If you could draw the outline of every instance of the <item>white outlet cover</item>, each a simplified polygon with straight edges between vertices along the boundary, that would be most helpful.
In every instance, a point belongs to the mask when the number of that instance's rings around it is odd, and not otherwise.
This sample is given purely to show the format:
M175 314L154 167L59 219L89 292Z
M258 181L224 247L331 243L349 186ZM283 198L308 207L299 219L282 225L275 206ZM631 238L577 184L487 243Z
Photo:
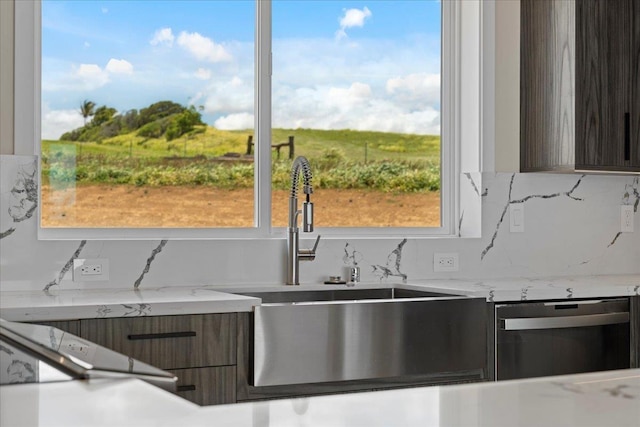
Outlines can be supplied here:
M451 253L434 253L433 264L434 268L434 272L454 272L459 271L459 255L456 251Z
M94 259L73 259L73 282L98 281L105 281L109 280L109 259L103 258L98 258ZM87 275L83 275L81 272L83 266L89 266L92 265L100 265L101 267L102 274Z

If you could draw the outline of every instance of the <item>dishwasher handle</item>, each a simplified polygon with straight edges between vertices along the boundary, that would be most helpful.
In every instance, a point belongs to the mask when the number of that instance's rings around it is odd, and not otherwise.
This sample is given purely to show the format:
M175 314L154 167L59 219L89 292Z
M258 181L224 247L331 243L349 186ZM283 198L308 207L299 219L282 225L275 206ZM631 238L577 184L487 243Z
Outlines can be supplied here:
M501 330L510 330L514 331L523 330L548 329L553 329L579 327L599 326L615 324L628 323L630 318L629 312L614 312L614 313L553 317L510 318L500 318L500 326Z

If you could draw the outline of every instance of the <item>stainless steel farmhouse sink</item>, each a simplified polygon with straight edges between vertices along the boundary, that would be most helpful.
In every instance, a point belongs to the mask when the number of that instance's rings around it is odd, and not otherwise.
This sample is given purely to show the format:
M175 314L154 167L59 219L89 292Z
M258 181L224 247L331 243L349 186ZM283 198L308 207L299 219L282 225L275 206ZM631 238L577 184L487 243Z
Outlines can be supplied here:
M396 287L383 289L346 288L319 290L295 290L233 293L261 298L262 305L256 306L253 314L252 349L247 376L250 385L256 387L389 378L395 378L461 372L480 372L479 379L486 373L487 360L486 343L487 320L486 303L484 299L437 294Z
M375 288L371 289L353 288L344 287L339 289L308 290L276 291L244 292L240 295L251 296L261 298L263 304L280 303L306 303L332 301L353 301L410 298L456 296L454 295L447 295L430 292L399 288Z

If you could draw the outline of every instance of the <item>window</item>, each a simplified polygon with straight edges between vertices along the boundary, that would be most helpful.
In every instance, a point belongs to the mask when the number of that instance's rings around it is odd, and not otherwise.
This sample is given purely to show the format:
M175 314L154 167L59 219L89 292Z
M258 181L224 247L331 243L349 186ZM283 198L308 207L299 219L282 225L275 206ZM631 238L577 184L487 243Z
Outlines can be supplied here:
M247 141L253 135L254 51L255 4L251 1L82 1L43 0L42 5L42 140L41 151L42 191L41 227L92 228L124 228L253 227L254 155L248 153Z
M453 11L450 3L435 0L352 2L259 1L131 2L42 0L42 221L41 237L61 236L55 229L64 228L65 236L185 236L178 228L198 228L196 237L233 237L270 236L272 227L286 227L291 148L294 154L309 157L314 173L316 224L326 234L350 232L380 234L416 234L452 234L455 181L448 170L453 163L447 124L440 112L447 109L447 73L440 72L454 56L445 48ZM273 49L273 75L266 71ZM163 209L167 217L156 216Z
M272 144L295 143L296 153L305 155L314 167L316 224L321 227L440 227L440 145L441 3L436 1L353 1L347 2L274 0L273 8ZM291 164L281 158L273 161L273 222L275 226L287 226L286 184L279 175Z

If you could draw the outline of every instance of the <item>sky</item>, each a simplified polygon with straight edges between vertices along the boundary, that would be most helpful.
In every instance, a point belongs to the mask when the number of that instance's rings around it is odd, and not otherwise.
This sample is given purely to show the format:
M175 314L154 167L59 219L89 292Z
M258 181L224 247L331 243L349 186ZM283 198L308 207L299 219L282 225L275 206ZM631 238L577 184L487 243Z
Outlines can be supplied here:
M82 1L42 0L42 138L58 139L61 134L84 124L79 109L84 100L111 107L123 113L131 109L141 109L157 101L170 100L186 106L193 105L201 109L204 122L221 129L246 129L254 127L254 68L255 2L242 0ZM440 134L440 3L436 0L417 1L275 0L272 7L273 63L272 90L272 127L279 128L353 129L425 134Z

